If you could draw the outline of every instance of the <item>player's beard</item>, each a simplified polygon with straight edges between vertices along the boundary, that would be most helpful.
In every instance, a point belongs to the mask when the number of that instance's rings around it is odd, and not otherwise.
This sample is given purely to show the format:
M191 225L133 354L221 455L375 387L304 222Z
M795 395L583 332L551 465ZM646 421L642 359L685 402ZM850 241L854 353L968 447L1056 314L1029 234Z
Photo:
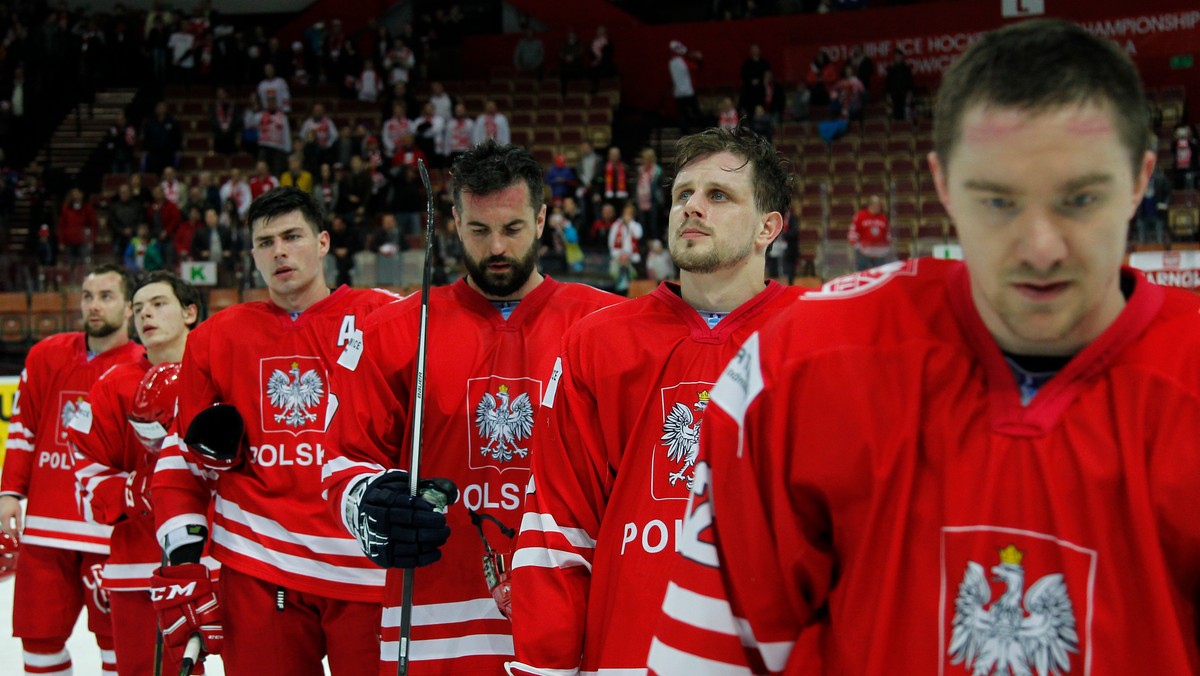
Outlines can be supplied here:
M754 239L747 239L744 243L734 242L724 244L717 240L715 235L710 235L711 245L707 250L702 250L677 235L670 238L669 249L672 260L679 269L696 274L707 274L731 268L748 258L754 251ZM688 223L683 223L676 232L681 232Z
M124 327L124 323L114 323L101 317L102 321L99 325L94 326L85 322L84 326L87 337L94 338L106 338Z
M485 295L500 298L511 296L525 284L536 268L538 239L534 239L525 255L520 258L514 258L502 256L492 256L482 260L474 260L469 253L464 253L463 260L469 276ZM487 266L496 263L505 263L510 266L507 271L500 273L488 271Z

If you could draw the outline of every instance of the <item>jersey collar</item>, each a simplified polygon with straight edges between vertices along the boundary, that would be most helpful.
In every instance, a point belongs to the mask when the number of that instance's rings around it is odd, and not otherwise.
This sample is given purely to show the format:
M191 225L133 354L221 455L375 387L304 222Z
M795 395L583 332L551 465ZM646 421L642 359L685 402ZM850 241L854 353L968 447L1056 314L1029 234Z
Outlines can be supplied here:
M1014 436L1041 436L1053 429L1062 413L1091 382L1105 372L1119 355L1142 335L1162 307L1165 297L1162 287L1152 284L1138 271L1125 267L1121 271L1121 276L1133 279L1133 292L1115 321L1043 386L1027 406L1022 406L1018 385L999 347L984 324L971 296L969 276L965 265L961 265L950 273L947 288L950 304L972 350L981 362L986 375L990 412L994 431Z
M665 304L674 311L689 328L693 340L704 343L722 343L749 318L755 315L774 299L787 289L773 279L768 280L762 291L733 310L714 327L710 328L699 312L682 299L680 284L676 282L664 281L651 293L652 297Z
M538 310L545 305L560 283L547 275L543 275L543 281L525 296L520 301L506 321L500 313L482 294L468 284L465 277L459 278L450 288L453 296L460 306L473 312L491 322L496 330L518 330L529 317L537 314Z
M293 320L290 312L282 308L269 299L265 303L268 310L277 317L285 327L295 326L297 327L305 325L311 317L324 313L328 308L338 306L350 292L350 287L342 284L328 295L304 310Z

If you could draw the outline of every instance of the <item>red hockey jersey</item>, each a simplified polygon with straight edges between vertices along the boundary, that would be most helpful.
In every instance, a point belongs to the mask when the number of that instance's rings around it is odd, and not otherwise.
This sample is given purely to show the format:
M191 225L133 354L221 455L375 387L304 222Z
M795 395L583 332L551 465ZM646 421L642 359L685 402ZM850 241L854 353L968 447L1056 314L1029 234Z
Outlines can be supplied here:
M139 361L121 364L108 370L91 390L87 407L73 419L69 432L74 458L77 496L81 514L87 522L111 525L110 554L102 574L104 588L114 591L146 590L153 570L161 564L162 550L155 538L153 517L149 513L127 518L124 512L126 481L132 471L153 470L150 457L127 416L132 407L140 382L151 365L145 358ZM204 563L215 569L217 563L205 556Z
M138 361L118 365L106 372L92 388L85 408L73 420L68 431L73 452L77 494L81 514L87 522L113 526L110 542L111 551L103 573L104 587L115 590L147 588L151 571L161 563L161 550L154 538L153 518L148 514L135 518L124 518L124 490L130 471L145 468L146 450L134 433L125 414L129 411L141 380L151 365L144 357Z
M548 380L565 330L580 318L621 298L586 286L558 283L548 277L517 305L508 320L485 298L462 281L430 291L421 476L451 478L461 494L447 517L453 533L438 563L418 569L409 666L414 674L498 674L513 652L510 622L500 613L486 585L482 570L483 547L466 510L489 514L514 529L520 519L523 491L528 481L530 437L536 410L552 383ZM340 406L330 431L338 445L324 469L324 485L340 516L346 492L356 478L388 468L408 469L409 422L420 306L415 296L375 313L367 325L358 362L343 357L335 384ZM381 637L383 662L397 660L401 574L389 571ZM493 546L507 552L512 543L489 525L487 534Z
M713 390L681 553L649 659L651 671L662 674L729 673L735 664L777 674L1197 674L1197 587L1200 582L1200 490L1200 298L1149 284L1139 272L1122 272L1133 293L1116 321L1022 405L1016 378L974 306L962 263L924 260L894 264L832 282L747 341Z
M554 378L558 387L547 395L539 416L533 460L534 490L529 493L512 569L514 642L517 661L545 670L643 669L655 624L630 620L657 616L692 481L697 442L712 385L745 338L794 301L802 290L773 282L710 329L701 315L680 297L678 284L663 283L652 294L590 315L568 331Z
M144 350L138 343L129 342L88 359L86 335L80 331L53 335L35 344L27 355L10 424L3 472L0 476L0 495L14 495L28 498L23 542L50 547L103 554L108 554L111 527L82 520L76 501L75 481L68 431L71 420L88 400L88 393L100 375L115 365L143 358Z
M354 290L343 286L293 319L288 312L268 301L244 303L216 314L190 333L181 372L182 384L175 434L167 437L153 478L152 495L158 539L178 527L205 522L210 500L210 483L179 438L197 412L216 402L234 404L245 422L244 463L237 469L222 473L212 483L213 518L210 530L212 556L223 565L285 588L351 601L380 601L385 573L363 555L357 543L329 513L320 495L321 465L326 461L327 418L337 401L329 395L329 370L344 346L355 337L368 312L397 298L378 290Z

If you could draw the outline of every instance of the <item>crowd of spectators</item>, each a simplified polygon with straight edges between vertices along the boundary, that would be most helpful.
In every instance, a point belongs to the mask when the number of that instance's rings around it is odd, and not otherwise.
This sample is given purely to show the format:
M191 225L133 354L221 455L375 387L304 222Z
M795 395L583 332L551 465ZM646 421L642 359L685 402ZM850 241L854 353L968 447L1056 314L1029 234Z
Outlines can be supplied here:
M252 170L230 161L217 170L180 166L186 134L171 100L162 100L140 121L117 114L103 141L105 168L122 179L98 195L69 194L62 203L45 198L44 182L4 169L0 179L0 219L9 217L16 195L34 195L45 203L33 216L50 227L30 242L30 253L44 264L91 265L107 258L140 272L192 260L217 261L220 284L253 285L245 217L250 200L275 185L295 185L312 192L325 208L335 243L331 271L339 281L399 283L399 257L419 240L426 200L415 168L421 159L436 170L447 168L456 156L484 138L511 140L510 121L494 100L470 111L442 75L453 75L462 13L455 7L420 14L394 31L375 21L349 35L338 20L315 23L288 46L259 26L240 28L215 12L206 0L189 12L172 11L160 1L143 13L118 5L110 12L90 12L29 2L0 5L0 128L6 147L29 138L22 133L53 73L65 73L86 95L102 85L150 81L183 85L210 98L200 130L207 132L210 157L252 156ZM585 142L546 167L552 214L540 245L543 263L552 274L577 274L602 260L618 290L636 277L662 278L672 274L665 249L665 176L652 148L642 148L632 163L624 161L620 146L595 148ZM758 45L750 45L739 83L715 109L700 110L696 81L703 55L677 40L669 43L669 62L681 132L711 125L748 126L769 139L784 121L807 121L815 108L851 122L860 119L872 96L886 97L896 120L912 115L913 75L901 51L894 52L883 69L858 47L841 63L818 51L803 82L781 84ZM601 24L583 39L569 31L555 55L528 26L513 51L513 70L540 80L557 71L564 93L573 78L596 83L615 74L614 44ZM714 3L724 19L777 10L784 3ZM450 275L458 254L444 214L439 229L439 258ZM24 65L31 60L54 61L31 81ZM333 114L336 102L356 102L355 116Z
M429 78L436 53L433 25L451 15L439 12L395 33L374 22L356 36L345 36L339 21L315 24L288 50L258 29L248 33L230 29L203 3L194 14L171 13L159 4L140 21L121 21L147 27L141 50L145 71L161 81L187 85L191 92L213 92L202 127L209 133L208 156L253 156L254 169L243 172L234 161L218 169L181 168L186 130L173 101L163 100L140 122L117 115L104 138L104 162L109 172L104 193L68 199L50 222L54 244L43 260L78 269L111 259L136 272L172 267L184 261L215 261L220 285L254 285L245 215L250 201L275 185L295 185L311 191L325 208L333 241L329 281L400 284L399 259L405 250L419 244L426 198L415 167L420 159L436 170L448 167L457 155L486 138L509 143L512 134L506 114L492 100L473 112L440 82ZM569 168L562 157L551 170L552 205L559 215L545 230L542 251L547 268L560 274L582 273L585 252L599 260L615 248L609 271L620 286L637 276L664 273L646 268L650 239L662 241L665 200L660 192L664 173L649 148L633 168L622 161L619 148L601 148L604 158L585 143ZM601 25L585 44L570 34L558 57L563 87L573 78L599 81L614 74L613 47ZM540 78L546 54L530 30L513 64ZM444 274L451 274L459 253L443 217L437 247ZM332 99L358 102L354 118L336 121L326 108Z
M107 256L137 272L191 260L217 260L220 284L251 285L245 212L252 198L274 185L296 185L315 193L329 216L338 281L354 281L356 272L385 283L397 281L386 264L364 272L362 251L392 259L414 243L422 224L424 194L415 169L419 159L436 168L447 168L455 156L484 138L510 141L509 121L493 100L472 112L439 81L430 79L443 13L404 26L396 33L375 23L348 37L337 20L313 25L288 49L258 28L248 32L230 28L204 2L191 14L172 13L159 4L141 18L121 8L106 21L91 17L84 26L142 26L141 68L152 77L212 93L206 117L210 155L250 154L257 162L247 177L240 169L179 171L185 132L165 100L138 124L118 114L104 140L109 172L127 178L104 195L82 201L103 206L69 243L62 226L53 226L59 257L78 267ZM622 159L620 147L594 149L584 142L569 165L562 155L548 168L547 179L555 215L544 232L541 251L546 269L559 274L582 273L585 254L608 260L608 272L618 289L637 277L660 278L670 274L663 245L666 210L663 172L652 149L642 149L632 166ZM715 121L699 111L694 87L677 88L684 131L713 123L749 125L768 137L784 119L804 119L810 99L805 88L790 93L774 79L771 67L754 44L744 64L736 108L731 97ZM602 25L583 43L571 32L559 48L557 69L564 91L572 78L597 81L615 74L613 45ZM513 53L514 70L543 78L547 50L535 33L527 28ZM333 97L357 101L375 114L337 122L327 110L328 98L305 96L316 85ZM677 42L670 46L684 79L694 73L703 56ZM55 221L74 217L66 204ZM453 264L453 241L443 246ZM143 175L156 185L142 186Z
M245 213L253 197L276 185L298 185L318 195L329 214L339 277L350 278L346 260L371 246L392 255L402 250L419 228L425 200L414 170L419 158L438 168L485 136L507 141L507 122L493 102L472 117L437 83L427 84L429 73L453 72L462 14L457 5L420 14L394 31L376 21L348 36L338 19L312 24L298 41L286 46L259 25L244 26L213 11L210 1L204 0L181 12L160 1L144 12L118 4L109 12L18 2L14 8L0 4L0 36L7 36L0 52L0 124L5 132L17 130L55 71L44 67L47 59L74 56L92 85L170 85L212 96L206 127L211 134L210 156L249 155L258 161L245 178L234 162L215 172L180 167L187 129L173 100L160 100L141 121L117 113L103 139L103 164L109 173L103 193L88 195L74 189L61 203L49 196L31 210L31 220L46 224L28 251L44 266L77 270L109 259L141 272L192 260L217 260L222 284L251 284ZM356 101L380 109L338 129L319 102L298 110L294 98L317 90ZM6 168L1 215L8 216L19 190L15 172ZM22 81L27 61L47 76L34 85ZM397 237L377 236L387 222L404 224ZM28 167L29 183L43 196L37 164ZM29 135L4 133L6 146ZM46 28L27 40L31 21ZM415 97L417 82L426 95Z

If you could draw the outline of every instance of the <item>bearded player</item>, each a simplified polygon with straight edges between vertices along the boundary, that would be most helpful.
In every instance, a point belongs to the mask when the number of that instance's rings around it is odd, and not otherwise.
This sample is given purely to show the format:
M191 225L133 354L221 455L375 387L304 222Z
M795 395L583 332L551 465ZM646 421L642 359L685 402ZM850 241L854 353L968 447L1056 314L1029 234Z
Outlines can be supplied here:
M115 673L111 623L97 574L109 552L110 526L83 521L76 506L73 467L67 427L88 401L88 393L102 373L115 365L142 359L143 347L129 340L128 326L132 281L121 267L104 264L92 270L83 280L81 302L85 331L56 334L35 344L26 357L11 421L0 487L0 530L21 541L21 563L14 582L13 634L22 640L26 673L68 674L72 661L65 646L83 606L88 608L88 627L97 637L105 673ZM20 499L28 498L26 520L22 523Z
M182 650L190 634L200 633L208 653L220 649L226 672L232 675L321 674L325 655L335 675L374 672L379 648L378 631L384 576L326 510L320 487L321 466L326 460L326 419L338 403L330 396L329 375L339 351L357 337L366 314L396 297L381 291L326 287L321 263L330 246L320 206L311 195L291 186L263 193L248 211L255 266L267 285L270 300L244 303L214 314L191 334L184 354L176 433L167 439L152 482L152 501L158 536L169 558L154 584L168 591L155 599L169 650ZM194 565L210 537L212 556L222 565L218 589L203 566Z
M537 246L545 224L541 167L525 148L486 141L459 157L452 168L455 228L463 246L467 275L450 286L431 289L428 313L428 359L421 475L447 478L456 484L462 498L440 522L409 530L401 524L429 516L429 503L391 500L396 493L407 496L407 465L420 301L416 295L380 311L367 323L361 351L348 352L341 360L336 383L340 404L332 428L339 456L325 466L325 483L330 501L373 560L390 570L382 630L384 671L396 671L401 569L443 559L417 575L409 667L412 674L498 674L513 651L510 621L498 609L480 566L485 549L470 520L471 511L480 515L496 549L507 553L512 545L488 519L514 528L520 520L523 487L528 480L533 416L552 382L549 378L562 333L582 316L621 299L584 285L557 282L536 270ZM438 551L445 522L456 535Z
M801 290L765 280L767 248L781 231L791 191L791 175L771 144L751 131L712 129L678 140L668 235L671 257L681 271L679 284L665 282L649 295L594 313L568 330L555 373L557 391L544 400L538 425L532 482L513 565L513 626L517 660L510 668L513 674L554 674L643 668L653 631L651 623L630 623L628 618L653 615L659 607L694 471L697 442L714 381L743 340L798 297Z
M1129 226L1155 165L1155 153L1147 148L1148 111L1136 69L1120 46L1066 21L1023 21L980 37L946 73L937 97L931 170L939 196L956 223L965 261L919 260L892 264L825 285L747 341L713 389L678 570L664 597L662 623L649 656L650 670L661 674L755 673L938 674L1171 674L1196 672L1200 528L1200 300L1192 293L1157 286L1123 264Z
M156 618L150 595L151 572L161 564L161 549L155 538L148 488L164 438L174 416L178 391L178 373L189 332L198 320L200 298L196 288L167 272L154 271L141 278L133 294L132 307L135 328L146 351L144 359L115 366L104 374L89 394L90 406L73 420L70 429L81 512L86 521L112 526L111 552L102 572L102 582L110 603L118 675L143 676L154 672ZM180 666L176 660L169 660L164 673L178 673Z

